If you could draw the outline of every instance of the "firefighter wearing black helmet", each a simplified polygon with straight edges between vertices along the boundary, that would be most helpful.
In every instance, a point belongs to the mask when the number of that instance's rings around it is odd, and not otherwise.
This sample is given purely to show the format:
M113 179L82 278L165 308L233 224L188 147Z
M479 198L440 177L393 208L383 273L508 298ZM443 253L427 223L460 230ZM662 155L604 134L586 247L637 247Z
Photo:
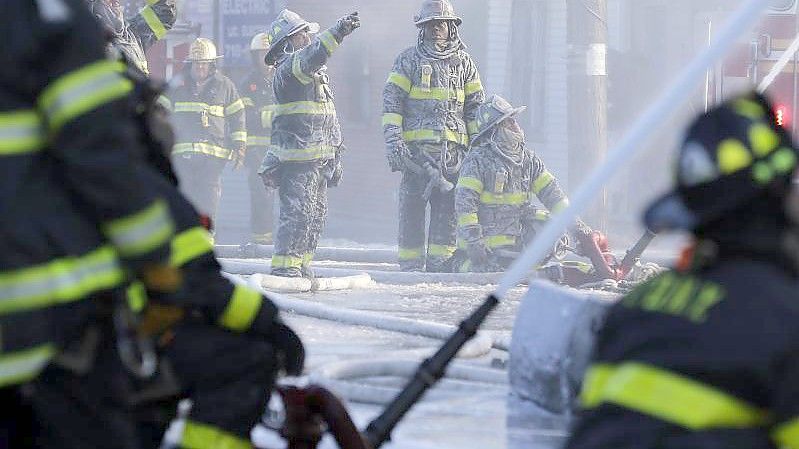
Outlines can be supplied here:
M799 153L786 133L774 121L769 102L757 95L737 97L700 117L692 124L679 154L676 171L677 188L646 211L646 226L655 231L678 229L690 232L696 241L683 264L634 290L613 307L598 338L593 361L583 382L581 401L584 408L567 446L571 449L606 448L799 448L799 306L797 292L799 270L799 193L793 183Z

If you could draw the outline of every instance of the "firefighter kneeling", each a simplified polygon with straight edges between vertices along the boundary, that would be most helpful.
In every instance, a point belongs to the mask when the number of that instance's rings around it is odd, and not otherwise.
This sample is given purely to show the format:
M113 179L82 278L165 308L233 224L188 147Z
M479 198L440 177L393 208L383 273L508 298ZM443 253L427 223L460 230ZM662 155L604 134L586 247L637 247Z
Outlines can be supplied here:
M647 226L654 231L677 229L692 232L696 242L680 266L635 289L611 309L598 339L593 362L585 378L581 399L584 409L567 447L571 449L604 448L799 448L799 344L797 290L799 262L799 192L792 183L799 153L784 130L776 125L769 102L753 95L737 98L700 117L690 128L677 160L677 189L650 208L646 215Z

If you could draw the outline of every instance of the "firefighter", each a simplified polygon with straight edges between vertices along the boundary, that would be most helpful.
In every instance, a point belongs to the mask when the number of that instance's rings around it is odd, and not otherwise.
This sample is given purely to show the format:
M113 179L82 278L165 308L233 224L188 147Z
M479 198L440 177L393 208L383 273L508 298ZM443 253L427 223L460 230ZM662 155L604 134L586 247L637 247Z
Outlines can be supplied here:
M101 29L81 0L8 0L0 3L0 35L8 45L0 55L0 182L0 233L3 244L0 254L0 325L3 343L0 352L0 385L5 411L18 409L11 402L29 404L39 423L35 439L0 441L2 447L81 448L85 447L136 448L135 430L122 402L126 376L116 358L111 309L115 308L112 292L125 284L128 273L136 274L152 294L175 292L181 285L180 273L168 265L174 225L165 202L147 183L145 164L137 157L142 148L131 137L136 126L128 113L131 84L120 75L120 63L105 60L105 44ZM8 429L4 420L0 439L19 429Z
M598 337L593 362L584 379L580 401L584 408L568 444L567 448L786 448L799 447L799 357L797 282L799 278L799 192L792 182L799 154L785 130L776 124L769 101L753 93L732 99L698 118L689 128L676 163L676 190L650 206L644 221L653 231L678 230L690 232L695 242L678 267L637 288L613 306Z
M494 95L477 110L477 131L472 137L472 146L463 164L455 191L455 205L458 227L458 247L467 254L467 261L459 267L461 271L504 271L514 258L511 254L518 253L531 238L533 221L546 219L549 211L557 212L568 206L568 199L557 180L546 168L541 159L526 147L524 133L514 117L526 107L515 108L502 97ZM547 209L539 209L533 203L535 198L539 199ZM585 225L581 224L581 232L591 232Z
M132 20L125 20L122 0L86 0L91 10L110 33L113 47L121 53L125 60L145 74L149 74L148 62L145 53L150 47L165 36L175 23L177 16L175 0L146 0L146 4Z
M469 142L469 135L474 133L475 114L485 96L476 65L466 50L457 31L463 20L456 16L449 0L425 0L415 19L419 32L418 45L405 50L397 57L385 87L383 97L383 126L389 165L392 171L402 171L399 195L399 264L403 271L449 271L449 261L456 248L456 222L454 208L454 192L441 187L442 183L433 189L427 188L431 181L443 174L448 181L455 182ZM428 201L430 205L429 227L425 233L425 214Z
M181 74L182 82L168 94L168 105L172 111L177 140L172 152L174 166L183 192L200 212L214 220L221 195L221 176L226 164L232 160L237 168L243 164L246 151L247 132L244 105L233 82L219 71L217 66L219 58L216 47L210 39L197 38L190 46L187 62L188 66Z
M361 25L357 13L345 16L329 29L315 36L319 29L318 24L308 22L292 11L283 10L270 28L269 37L272 44L265 58L266 63L275 65L274 89L277 103L273 116L272 143L259 171L266 186L277 186L279 190L280 213L272 262L272 274L290 277L311 276L310 264L325 222L327 211L327 187L337 185L341 177L342 137L325 63L345 38Z
M247 152L245 158L250 194L250 203L251 207L250 226L251 233L250 242L254 244L271 244L273 240L272 230L273 226L273 195L271 189L266 189L258 175L258 171L271 141L272 119L275 101L273 85L274 67L265 63L265 56L270 48L268 33L259 33L252 38L250 46L253 67L247 77L243 79L239 87L246 110L248 132L247 141Z

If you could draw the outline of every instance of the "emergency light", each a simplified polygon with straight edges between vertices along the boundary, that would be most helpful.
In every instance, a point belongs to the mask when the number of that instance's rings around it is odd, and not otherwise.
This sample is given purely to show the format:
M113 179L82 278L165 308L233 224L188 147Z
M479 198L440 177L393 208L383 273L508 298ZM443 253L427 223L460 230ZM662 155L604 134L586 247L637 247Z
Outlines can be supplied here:
M786 105L778 104L774 111L777 124L782 127L787 127L790 122L791 117L790 115L790 111Z

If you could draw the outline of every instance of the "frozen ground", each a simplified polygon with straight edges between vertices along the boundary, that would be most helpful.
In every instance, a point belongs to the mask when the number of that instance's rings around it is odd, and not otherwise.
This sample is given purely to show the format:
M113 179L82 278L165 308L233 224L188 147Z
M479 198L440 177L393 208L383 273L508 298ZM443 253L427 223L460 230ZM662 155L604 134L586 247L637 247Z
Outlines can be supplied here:
M539 429L533 426L507 427L508 385L449 380L441 384L435 397L426 399L414 408L394 433L392 442L384 447L401 449L430 448L474 449L552 447L552 443L561 440L561 432ZM493 289L492 285L425 283L413 285L376 284L368 288L335 292L291 294L287 296L333 307L436 323L455 325L472 311ZM377 359L420 361L439 346L438 340L328 321L285 313L284 317L301 336L307 347L307 371L312 377L322 368L341 361L373 362ZM510 336L515 316L524 288L513 289L483 328L495 334ZM495 369L504 377L508 354L502 351L493 350L477 358L457 359L457 364ZM382 410L382 406L347 401L358 427L363 428ZM398 388L404 381L398 377L385 376L348 381L351 389L362 385ZM255 440L266 447L275 447L276 440L265 431L256 431ZM368 267L330 262L317 262L317 266L345 266L349 268ZM373 265L367 268L392 270L390 266L377 267ZM325 447L336 447L329 440ZM297 383L307 382L307 378L302 378Z

